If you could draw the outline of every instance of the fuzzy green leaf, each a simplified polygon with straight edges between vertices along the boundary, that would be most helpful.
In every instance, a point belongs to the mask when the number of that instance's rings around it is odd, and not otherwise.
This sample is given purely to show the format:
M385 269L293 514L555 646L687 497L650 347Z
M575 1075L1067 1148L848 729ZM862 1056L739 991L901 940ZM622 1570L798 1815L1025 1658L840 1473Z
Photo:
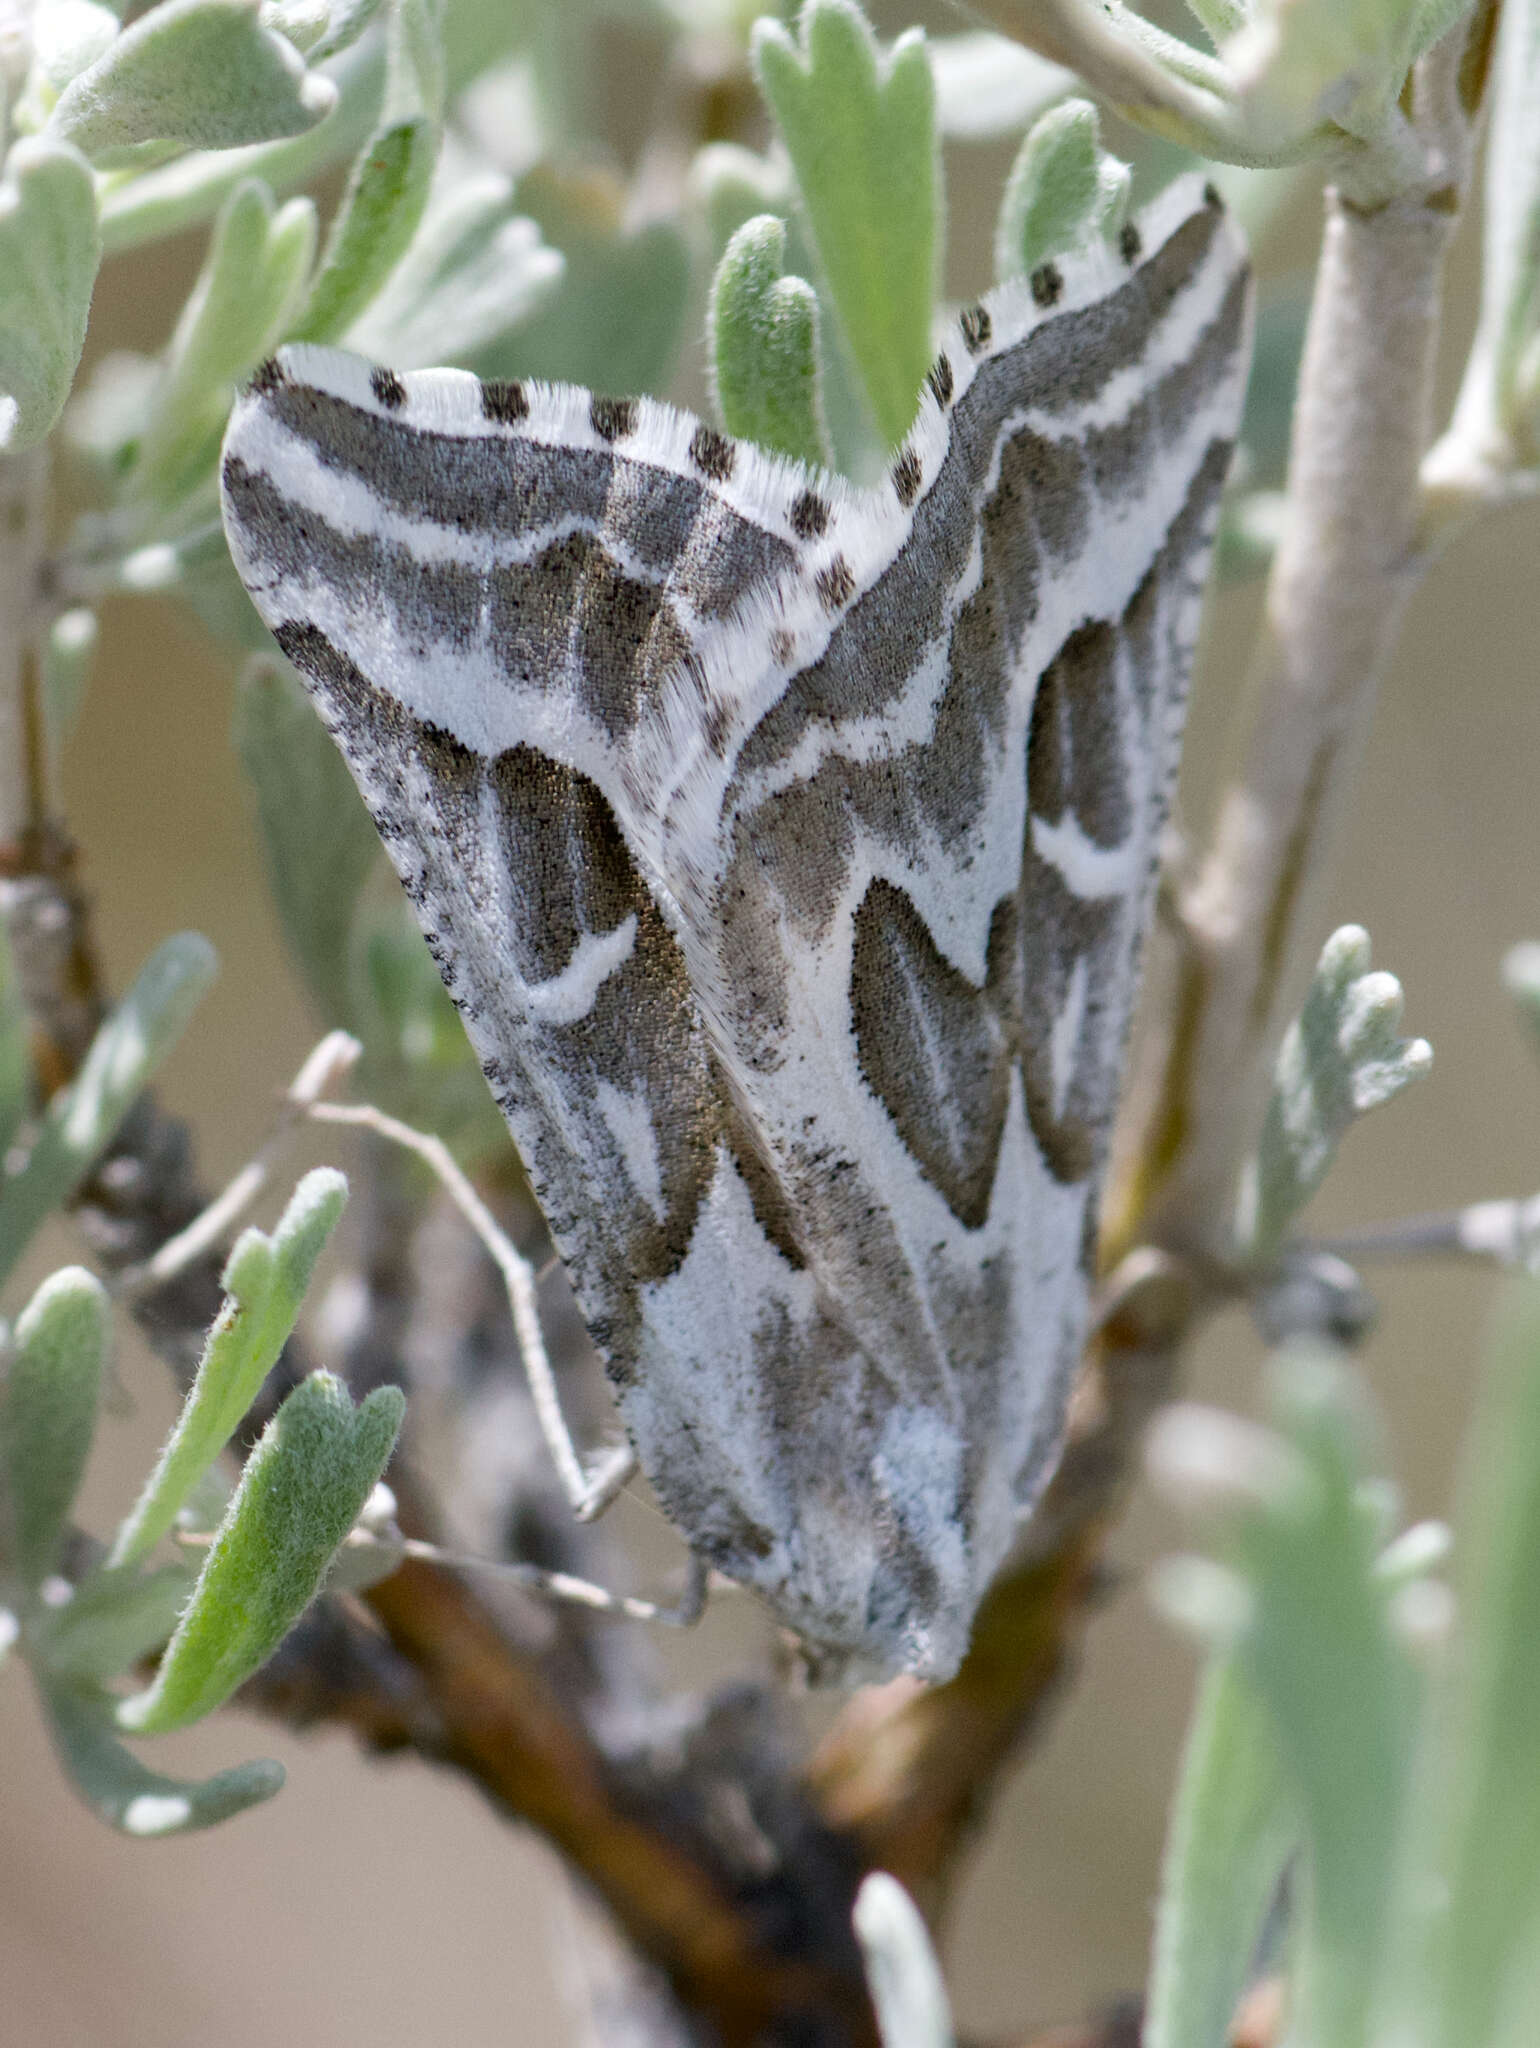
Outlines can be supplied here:
M499 173L444 173L442 167L417 234L381 292L347 336L348 347L400 369L443 364L474 365L485 352L498 347L551 297L564 273L563 257L543 243L536 223L513 212L513 182Z
M59 99L49 130L98 163L111 162L146 142L167 141L205 149L222 149L301 134L323 119L337 102L336 86L307 68L290 43L261 26L257 0L164 0L124 29L98 61L76 77Z
M219 1773L202 1782L177 1780L149 1770L115 1738L113 1697L92 1685L63 1682L39 1685L56 1751L75 1788L103 1821L136 1838L153 1838L211 1826L273 1796L285 1782L282 1766L272 1760L256 1760Z
M260 656L247 665L236 700L234 741L256 795L269 883L288 942L325 1023L348 1024L352 1016L349 980L350 939L359 899L368 878L383 858L378 836L341 756L288 665Z
M1225 56L1239 89L1248 131L1260 148L1282 144L1328 119L1361 138L1374 140L1393 118L1410 66L1469 8L1467 0L1259 0L1246 25L1226 43Z
M1115 233L1127 211L1129 168L1101 151L1097 110L1088 101L1072 98L1043 115L1028 132L1007 182L995 236L995 265L998 278L1031 273L1050 258L1086 247L1098 234Z
M613 397L664 391L670 379L683 326L690 276L689 256L682 236L672 224L658 220L633 230L623 220L624 191L617 183L594 174L580 176L543 162L518 181L514 199L520 213L536 222L546 243L561 252L566 266L560 281L538 309L499 344L478 355L473 367L485 377L535 377L576 382Z
M82 1268L71 1266L45 1279L17 1322L0 1405L0 1437L9 1525L8 1543L24 1583L34 1589L56 1568L62 1537L93 1441L103 1368L110 1339L110 1309L102 1284Z
M1188 0L1188 7L1211 41L1217 45L1242 30L1251 18L1251 0Z
M184 1564L171 1564L153 1572L99 1570L81 1582L64 1606L43 1608L31 1622L28 1630L32 1658L56 1679L103 1681L127 1671L142 1658L161 1648L171 1636L195 1584L195 1574Z
M1237 1233L1250 1256L1263 1259L1275 1252L1289 1224L1324 1180L1344 1134L1358 1117L1387 1102L1431 1067L1432 1049L1425 1040L1400 1037L1403 994L1393 975L1370 972L1370 940L1361 927L1343 926L1327 941L1299 1019L1288 1030L1278 1057L1272 1093Z
M108 1561L115 1569L140 1560L169 1528L194 1485L228 1443L292 1332L315 1266L347 1199L346 1178L332 1169L317 1169L303 1177L271 1237L254 1227L243 1232L231 1252L221 1279L227 1296L209 1332L196 1378L139 1502L119 1530Z
M269 189L253 180L232 192L217 221L202 271L184 308L168 350L164 373L141 441L132 486L137 497L174 504L211 473L234 386L265 356L283 331L308 277L317 239L314 203L302 197L276 209Z
M339 103L326 121L298 136L236 150L196 151L111 181L100 197L104 252L116 254L209 222L238 185L256 177L278 194L317 178L353 157L377 127L384 80L384 56L378 39L370 37L328 68L339 91Z
M165 942L145 966L131 989L96 1035L74 1083L55 1098L22 1170L0 1186L0 1284L7 1278L39 1224L69 1199L111 1142L124 1116L177 1040L216 972L216 957L206 938L185 932Z
M874 1871L864 1879L857 1894L853 1918L884 2048L953 2048L953 2030L943 1980L922 1916L900 1883L884 1871Z
M386 80L379 127L353 167L346 192L329 233L320 271L290 338L313 341L337 340L364 313L410 244L424 215L439 147L444 91L440 0L391 0L387 24Z
M1233 2015L1252 1971L1260 1931L1300 1832L1281 1769L1276 1736L1264 1709L1228 1654L1211 1658L1194 1708L1163 1863L1144 2048L1229 2048Z
M1381 1984L1391 1936L1395 1878L1420 1702L1418 1675L1393 1618L1400 1590L1377 1569L1386 1529L1384 1487L1370 1482L1361 1391L1346 1370L1325 1354L1297 1351L1275 1360L1272 1401L1279 1432L1302 1462L1305 1477L1241 1520L1229 1552L1251 1595L1251 1619L1236 1640L1237 1669L1269 1715L1289 1798L1300 1818L1305 1860L1296 1988L1298 2038L1326 2048L1361 2042Z
M370 25L380 10L383 0L335 0L329 10L326 28L318 41L309 48L307 55L312 64L320 63L351 47Z
M1465 424L1467 406L1485 398L1494 433L1513 436L1521 461L1540 462L1540 380L1535 359L1536 339L1540 331L1540 0L1508 0L1503 9L1495 60L1491 135L1487 147L1481 310L1466 383L1478 386L1469 399L1463 387L1455 423L1457 432Z
M0 183L0 454L14 454L43 440L54 427L68 397L82 349L93 288L101 253L94 183L88 165L73 149L40 137L15 144L5 161Z
M1437 1926L1427 2003L1433 2020L1419 2036L1435 2048L1458 2048L1510 2039L1497 2023L1520 2015L1540 1927L1540 1569L1540 1288L1525 1283L1507 1297L1465 1470L1456 1588L1463 1654L1451 1665L1452 1711L1440 1726L1439 1775L1448 1788L1447 1834L1438 1851L1438 1891L1449 1903ZM1535 2008L1529 2005L1529 2026L1513 2039L1533 2034Z
M786 233L784 222L767 214L744 224L731 239L711 285L709 321L713 376L720 415L729 433L808 464L827 466L829 460L820 404L817 295L804 279L783 275Z
M753 47L758 76L789 152L829 298L884 444L896 447L913 421L920 387L931 357L931 317L940 253L940 175L931 74L923 34L910 31L881 58L864 17L849 0L808 0L799 19L799 40L772 20L756 23Z
M345 1386L332 1375L314 1372L289 1395L250 1456L189 1605L150 1688L119 1706L118 1725L134 1733L159 1733L200 1720L224 1702L269 1657L315 1596L334 1553L351 1528L391 1455L405 1408L399 1389L378 1388L355 1410Z

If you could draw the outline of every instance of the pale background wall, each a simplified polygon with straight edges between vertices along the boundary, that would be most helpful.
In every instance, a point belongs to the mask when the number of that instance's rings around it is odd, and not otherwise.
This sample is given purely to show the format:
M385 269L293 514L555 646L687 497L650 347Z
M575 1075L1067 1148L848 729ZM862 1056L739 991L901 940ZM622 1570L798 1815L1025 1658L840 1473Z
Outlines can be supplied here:
M367 1764L335 1733L296 1739L232 1716L156 1752L172 1767L203 1771L254 1753L281 1756L291 1781L277 1802L211 1835L141 1846L110 1835L74 1804L55 1772L21 1673L0 1674L0 2037L33 2048L253 2048L279 2040L304 2048L557 2047L568 2038L558 1989L560 1880L548 1851L493 1819L461 1783L413 1762ZM1534 661L1540 507L1493 522L1455 549L1417 599L1379 716L1330 920L1360 919L1409 991L1409 1024L1438 1048L1433 1077L1354 1136L1317 1212L1323 1222L1357 1221L1534 1187L1540 1179L1540 1082L1496 982L1500 955L1515 938L1540 934L1540 703ZM165 1076L165 1099L197 1124L211 1184L243 1159L312 1035L262 895L250 808L227 746L229 676L195 627L167 608L143 603L109 611L103 657L68 772L68 802L115 987L171 927L197 926L219 945L223 977ZM982 2032L1070 2014L1141 1981L1164 1812L1191 1686L1192 1656L1149 1611L1139 1583L1148 1560L1180 1538L1169 1519L1141 1498L1115 1547L1122 1588L1092 1626L1085 1663L1043 1743L1002 1801L960 1901L951 1951L961 2021ZM1483 1275L1432 1269L1383 1275L1383 1321L1365 1357L1413 1512L1442 1508L1492 1287ZM109 1426L91 1490L102 1517L121 1511L172 1406L162 1371L125 1342L122 1370L135 1412ZM1190 811L1200 815L1255 595L1232 592L1217 606L1203 665L1190 758ZM153 346L171 275L183 278L193 252L180 246L160 265L117 266L105 279L92 344ZM983 276L982 228L1004 159L963 161L952 176L955 288ZM1257 1347L1237 1317L1205 1338L1193 1382L1212 1397L1252 1400ZM1282 259L1308 259L1309 208ZM711 1637L683 1652L693 1669L713 1656ZM1465 247L1456 296L1468 295L1473 269Z

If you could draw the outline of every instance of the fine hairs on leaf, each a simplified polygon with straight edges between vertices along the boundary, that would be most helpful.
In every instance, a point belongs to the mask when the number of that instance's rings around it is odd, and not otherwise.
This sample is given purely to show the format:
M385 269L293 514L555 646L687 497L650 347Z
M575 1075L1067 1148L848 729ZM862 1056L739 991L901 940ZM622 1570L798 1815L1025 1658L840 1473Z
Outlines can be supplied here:
M1236 1237L1249 1256L1262 1261L1277 1251L1287 1227L1323 1182L1343 1136L1356 1119L1391 1099L1432 1066L1432 1049L1425 1040L1400 1037L1403 995L1395 976L1370 970L1370 936L1358 926L1343 926L1327 941L1301 1015L1284 1038L1254 1166L1244 1196Z
M1131 182L1130 168L1101 150L1097 110L1087 101L1072 98L1041 116L1030 129L1008 178L996 228L995 265L998 278L1031 273L1052 257L1081 249L1098 233L1114 239L1126 216Z
M308 71L293 46L261 24L256 8L240 0L167 0L137 18L62 94L50 122L51 131L99 164L113 164L144 142L170 141L207 149L221 149L299 134L318 123L336 105L337 89L325 76Z
M381 1476L395 1443L406 1403L398 1388L378 1388L355 1410L346 1388L330 1374L316 1371L289 1394L248 1459L193 1593L150 1688L118 1706L118 1726L135 1734L163 1733L208 1716L266 1661L318 1592L327 1568Z
M830 302L884 446L896 446L912 423L921 382L931 358L930 323L941 250L940 171L934 116L934 90L923 35L914 30L880 54L864 17L850 0L807 0L795 36L768 19L757 24L753 41L756 68L793 165L808 228Z
M52 139L39 138L15 144L0 169L0 457L42 442L55 425L68 397L82 349L100 251L95 191L89 167L75 149Z
M714 383L720 416L729 433L813 466L829 466L827 439L821 417L818 304L813 288L802 278L782 275L787 231L782 220L766 214L748 221L733 234L712 282L709 315Z
M1274 1358L1270 1379L1275 1476L1209 1510L1212 1546L1237 1589L1194 1724L1168 1852L1157 1939L1153 2048L1220 2048L1228 2038L1225 1999L1246 1982L1266 1906L1293 1841L1300 1843L1291 1977L1301 2040L1330 2048L1366 2041L1397 1943L1400 1860L1423 1688L1401 1616L1412 1606L1403 1576L1379 1568L1395 1504L1370 1464L1371 1435L1362 1390L1342 1363L1318 1348L1297 1347Z
M1261 1931L1299 1834L1272 1721L1231 1651L1212 1654L1193 1707L1163 1863L1143 2048L1230 2048L1233 2015L1251 1974Z
M55 1570L68 1516L91 1448L110 1333L110 1316L105 1290L93 1276L77 1266L54 1274L41 1285L15 1325L0 1401L0 1458L3 1462L2 1506L10 1526L0 1538L0 1556L10 1549L24 1586L33 1591Z
M234 190L215 223L207 259L170 343L159 390L143 431L131 487L137 495L171 505L206 479L233 388L269 350L286 325L308 278L317 238L314 202L298 198L277 209L267 187L252 180Z
M1406 2004L1433 2013L1426 2037L1435 2048L1459 2048L1462 2043L1515 2042L1534 2027L1532 1960L1540 1909L1540 1774L1534 1705L1540 1669L1540 1288L1530 1281L1514 1287L1504 1303L1465 1465L1454 1576L1465 1653L1448 1671L1449 1709L1435 1724L1433 1756L1447 1792L1432 1837L1433 1883L1444 1889L1449 1905L1433 1940L1431 1970L1410 1973Z
M244 1232L232 1250L222 1276L227 1298L208 1335L198 1374L138 1504L117 1533L108 1563L118 1567L141 1560L173 1523L192 1487L229 1441L276 1360L295 1323L317 1261L341 1213L347 1195L346 1179L333 1169L317 1169L303 1178L271 1237L253 1227Z
M291 339L322 341L338 339L367 308L411 242L426 207L438 145L444 93L443 62L439 39L439 0L386 0L387 47L385 88L379 126L369 146L355 162L344 199L332 223L320 267L308 299L291 332Z
M40 1687L54 1744L77 1791L104 1822L123 1833L145 1840L214 1826L274 1796L283 1786L285 1773L276 1761L256 1760L221 1771L203 1781L178 1780L153 1771L118 1741L115 1732L113 1695L89 1684L45 1678Z

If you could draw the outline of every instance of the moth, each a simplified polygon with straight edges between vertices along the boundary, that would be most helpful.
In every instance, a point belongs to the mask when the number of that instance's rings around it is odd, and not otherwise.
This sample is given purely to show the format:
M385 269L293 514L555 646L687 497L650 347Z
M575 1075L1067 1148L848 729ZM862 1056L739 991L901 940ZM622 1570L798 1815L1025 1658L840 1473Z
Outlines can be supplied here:
M1242 403L1249 342L1246 261L1212 188L1174 186L1118 240L1004 286L947 325L910 434L874 488L804 471L661 404L438 370L403 376L331 350L292 347L261 371L233 414L221 469L226 528L241 577L351 765L519 1147L644 1470L699 1557L757 1590L806 1641L853 1672L952 1673L983 1590L1054 1466L1088 1311L1098 1197L1219 500Z

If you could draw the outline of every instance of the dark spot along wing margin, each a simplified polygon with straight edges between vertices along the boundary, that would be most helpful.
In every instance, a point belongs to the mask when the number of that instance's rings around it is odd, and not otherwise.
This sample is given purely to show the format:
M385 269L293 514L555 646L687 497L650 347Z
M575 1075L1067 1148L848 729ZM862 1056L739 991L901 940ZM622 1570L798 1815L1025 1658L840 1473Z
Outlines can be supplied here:
M687 462L660 471L629 445L638 415L621 403L594 404L588 444L554 451L523 435L538 397L517 386L491 387L483 413L502 433L494 465L472 437L427 436L412 423L411 383L374 388L375 411L281 375L264 377L228 444L224 486L233 547L249 587L346 752L528 1164L592 1332L622 1390L637 1361L637 1283L670 1274L684 1255L718 1147L734 1152L766 1238L794 1265L806 1251L771 1150L739 1094L730 1102L676 933L659 909L599 776L525 739L488 751L459 729L454 708L422 700L417 687L444 649L464 654L490 626L497 655L481 686L493 694L509 679L567 690L622 757L640 708L691 653L690 625L674 602L669 579L688 560L695 619L725 619L744 594L796 569L795 541L818 549L815 591L822 614L859 604L862 588L826 532L826 498L809 486L787 508L790 538L732 514L720 493L751 453L698 426ZM996 1082L952 1154L931 1140L956 1213L972 1218L985 1208L998 1109ZM936 477L917 436L894 458L889 501L906 509L928 497ZM928 941L905 904L871 905L880 943L917 962ZM328 487L303 504L280 475L274 444L287 436L325 472ZM533 533L561 523L566 529L519 560L475 564L478 535ZM724 1568L754 1580L763 1531L717 1547ZM875 1007L866 1025L874 1063L904 1057L901 1031L887 1035ZM331 518L332 486L367 492L368 520ZM974 1598L994 1558L978 1556L979 1584L923 1594L917 1561L916 1598ZM885 1662L902 1653L896 1633L857 1645L847 1621L842 1636ZM794 734L775 717L752 744L773 756ZM930 383L937 407L955 399L949 361ZM798 720L839 714L815 689ZM418 544L425 525L456 542L434 549ZM968 992L948 986L947 1002L962 1013ZM966 341L988 346L977 316ZM962 1021L962 1037L993 1025Z

